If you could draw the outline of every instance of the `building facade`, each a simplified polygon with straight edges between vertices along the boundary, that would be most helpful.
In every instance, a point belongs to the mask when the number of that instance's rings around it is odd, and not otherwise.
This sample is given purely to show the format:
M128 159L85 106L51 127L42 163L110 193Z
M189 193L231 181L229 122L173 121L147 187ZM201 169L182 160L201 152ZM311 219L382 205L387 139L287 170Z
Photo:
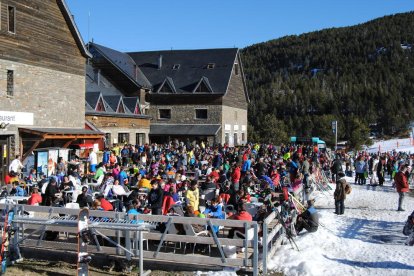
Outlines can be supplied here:
M241 61L238 49L208 49L204 50L181 50L128 53L151 83L153 88L147 95L147 99L150 103L149 114L152 119L150 137L152 141L161 142L172 139L206 140L210 143L226 143L230 146L244 144L247 140L247 108L249 100Z
M57 128L84 129L85 94L85 61L90 55L83 43L75 24L66 4L63 0L35 0L31 1L9 0L1 0L0 5L0 141L1 170L3 175L9 161L15 153L25 154L27 150L32 150L41 144L46 145L50 136L31 137L27 128ZM26 130L24 135L20 134L22 129ZM85 132L81 131L84 137L89 135Z
M151 85L146 78L128 55L105 47L94 43L89 43L88 47L93 57L88 63L86 73L86 120L105 134L105 146L111 146L114 144L128 144L141 145L149 142L150 122L150 116L146 115L145 107L140 103L142 98L145 104L145 91L151 90Z

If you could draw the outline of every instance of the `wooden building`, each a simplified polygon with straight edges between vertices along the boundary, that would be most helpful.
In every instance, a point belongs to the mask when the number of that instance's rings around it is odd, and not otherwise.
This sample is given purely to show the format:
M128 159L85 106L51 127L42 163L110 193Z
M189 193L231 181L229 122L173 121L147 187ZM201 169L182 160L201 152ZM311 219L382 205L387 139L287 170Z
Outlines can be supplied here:
M84 130L85 122L85 67L86 59L91 56L84 44L66 4L64 0L0 0L0 130L1 182L9 161L16 152L27 156L35 147L56 146L66 146L78 139L88 138L99 139L102 135L93 131Z

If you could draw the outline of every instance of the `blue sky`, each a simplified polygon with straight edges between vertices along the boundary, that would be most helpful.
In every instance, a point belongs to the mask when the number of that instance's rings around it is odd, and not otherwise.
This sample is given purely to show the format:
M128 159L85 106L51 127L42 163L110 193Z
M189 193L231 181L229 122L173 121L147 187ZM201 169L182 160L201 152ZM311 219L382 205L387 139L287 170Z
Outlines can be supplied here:
M257 43L293 34L300 34L326 28L348 26L365 22L381 16L414 10L414 1L410 0L292 0L281 1L275 0L148 0L66 0L85 41L92 40L97 43L122 51L139 51L152 50L218 48L237 47L241 48Z

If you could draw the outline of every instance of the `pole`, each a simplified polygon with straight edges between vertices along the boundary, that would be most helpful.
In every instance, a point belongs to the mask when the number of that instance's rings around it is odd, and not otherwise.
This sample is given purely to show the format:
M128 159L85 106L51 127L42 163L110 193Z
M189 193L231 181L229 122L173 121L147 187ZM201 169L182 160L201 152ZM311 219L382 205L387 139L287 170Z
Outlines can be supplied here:
M337 131L338 133L337 121L335 121L335 153L337 150Z

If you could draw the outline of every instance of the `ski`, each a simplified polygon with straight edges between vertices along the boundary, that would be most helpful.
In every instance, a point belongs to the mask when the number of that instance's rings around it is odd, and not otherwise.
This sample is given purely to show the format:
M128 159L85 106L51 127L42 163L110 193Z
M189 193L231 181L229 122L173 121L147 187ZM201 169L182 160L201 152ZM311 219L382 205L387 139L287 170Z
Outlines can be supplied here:
M89 215L89 210L86 208L80 210L78 218L78 251L77 274L79 276L87 276L89 271L89 263L91 259L88 253L88 243L90 242L90 238L88 225Z

